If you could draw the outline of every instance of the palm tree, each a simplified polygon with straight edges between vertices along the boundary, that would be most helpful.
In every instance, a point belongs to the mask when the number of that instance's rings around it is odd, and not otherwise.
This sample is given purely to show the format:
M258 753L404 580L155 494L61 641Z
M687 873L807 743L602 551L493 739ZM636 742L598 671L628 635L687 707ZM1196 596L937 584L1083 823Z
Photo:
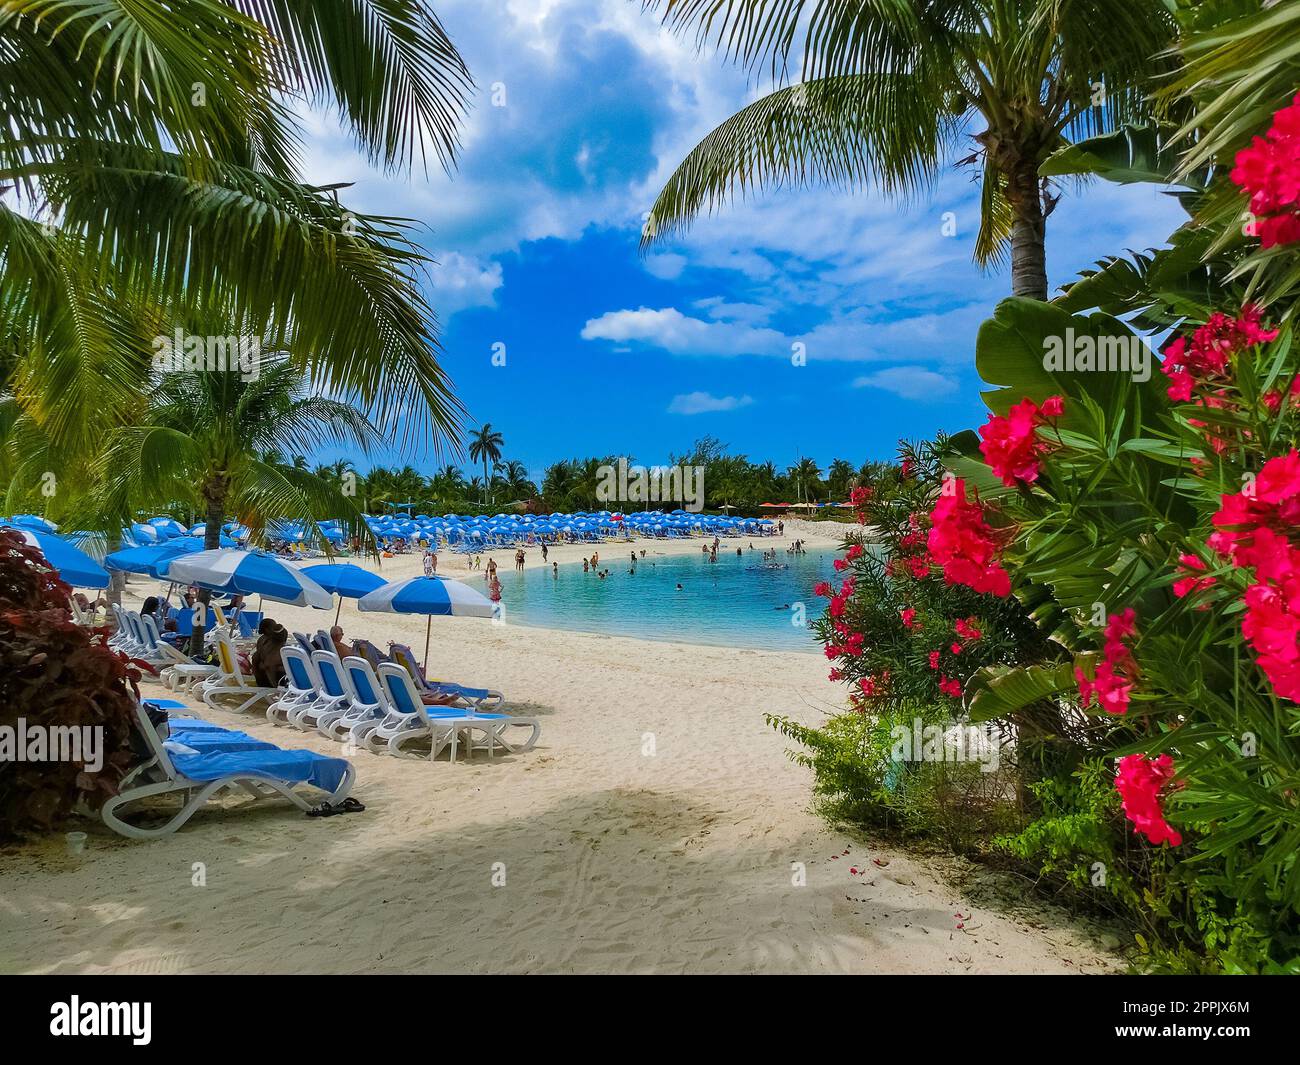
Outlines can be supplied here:
M830 464L827 471L828 490L833 498L843 500L847 498L850 485L856 473L855 467L849 461L842 459L835 459Z
M100 527L115 527L135 509L182 499L197 502L206 522L205 549L217 549L224 517L232 515L259 536L269 520L286 519L310 522L327 517L345 517L360 536L369 537L354 500L341 492L335 483L295 464L265 457L327 445L356 447L364 451L383 438L363 413L349 403L306 392L302 374L284 358L267 358L251 381L230 372L167 373L157 376L135 423L110 432L96 467L98 486L88 495L86 507ZM195 625L194 649L202 647L202 625ZM199 596L205 604L210 594L205 590Z
M930 188L942 168L958 159L961 143L977 122L976 151L963 161L982 166L981 220L973 254L981 265L999 264L1010 247L1013 294L1040 299L1048 298L1043 223L1057 200L1038 173L1043 161L1072 137L1090 135L1148 115L1148 79L1171 68L1172 58L1152 59L1173 41L1178 27L1163 0L644 0L674 30L688 31L753 69L767 68L777 84L801 52L802 81L784 85L749 105L707 135L683 161L659 194L642 235L645 244L684 228L701 212L759 187L822 183L849 188L875 183L890 195L912 195Z
M815 461L810 458L802 458L796 465L789 468L788 475L795 482L799 500L807 503L820 483L819 479L821 472Z
M453 465L447 465L429 481L429 490L433 496L435 501L445 505L465 498L466 484L463 472L457 467Z
M12 393L58 445L91 447L104 430L127 419L147 379L151 339L196 320L235 322L238 334L262 337L335 394L351 394L385 426L403 425L412 438L432 429L435 440L455 434L461 411L436 356L432 313L419 292L420 275L426 262L405 220L349 211L337 200L340 186L305 186L296 170L302 129L298 115L314 104L337 110L368 159L392 172L405 171L429 149L450 168L471 79L437 18L418 0L319 5L286 0L5 0L0 10L0 282L0 337L14 341L22 358Z
M518 460L510 460L496 465L503 484L512 500L528 499L537 494L537 489L528 477L528 471L524 463Z
M471 461L482 461L484 474L482 483L490 489L489 464L497 462L500 458L504 441L501 433L492 431L490 423L486 423L479 429L470 433L469 454Z

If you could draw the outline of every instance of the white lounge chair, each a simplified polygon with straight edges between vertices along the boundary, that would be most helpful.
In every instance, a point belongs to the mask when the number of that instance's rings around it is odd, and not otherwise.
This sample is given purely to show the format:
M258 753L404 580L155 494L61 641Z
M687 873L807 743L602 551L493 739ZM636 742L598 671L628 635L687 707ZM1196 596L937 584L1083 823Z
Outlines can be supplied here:
M455 761L462 735L467 753L483 748L491 758L498 746L511 753L530 750L540 737L540 724L536 719L496 713L480 714L453 708L424 705L410 673L400 665L390 662L381 664L377 675L390 705L390 713L381 724L366 737L365 744L372 751L382 742L389 753L397 757L413 758L422 756L407 751L412 744L428 741L430 748L427 758L433 761L444 747L449 747L451 761ZM504 738L505 730L514 726L531 729L526 742L514 745Z
M317 698L313 701L301 704L288 713L288 722L305 731L315 731L322 716L345 708L348 702L347 690L342 678L342 668L338 655L332 652L316 650L310 656L316 684Z
M234 649L226 636L222 634L217 637L218 672L211 678L201 683L199 689L205 703L212 708L231 709L221 704L223 700L237 699L237 705L233 707L235 712L242 712L251 708L259 702L278 696L280 689L257 686L253 678L242 673Z
M359 656L349 656L342 660L344 680L348 690L350 706L346 712L319 726L318 730L330 738L364 747L367 738L386 718L391 709L380 684L369 661Z
M280 696L267 707L266 714L268 721L275 725L290 724L290 713L318 700L320 696L320 680L314 664L307 653L295 646L287 645L281 648L281 658L286 671L287 685Z
M179 693L187 691L196 684L212 677L218 672L218 667L211 664L200 663L164 640L160 642L159 649L164 665L160 672L160 678L166 687Z
M150 753L146 761L131 771L119 786L119 793L104 803L101 813L105 825L124 836L136 839L158 838L176 831L209 799L223 791L239 789L260 800L280 795L305 812L314 805L293 789L300 785L310 785L322 793L330 804L341 802L348 794L356 778L353 766L344 759L329 758L304 750L263 749L250 745L246 736L239 744L224 745L209 738L191 745L185 743L186 732L180 730L176 738L163 741L140 703L136 707L138 724ZM123 807L141 800L178 793L185 794L183 807L160 827L146 828L128 823L119 816Z

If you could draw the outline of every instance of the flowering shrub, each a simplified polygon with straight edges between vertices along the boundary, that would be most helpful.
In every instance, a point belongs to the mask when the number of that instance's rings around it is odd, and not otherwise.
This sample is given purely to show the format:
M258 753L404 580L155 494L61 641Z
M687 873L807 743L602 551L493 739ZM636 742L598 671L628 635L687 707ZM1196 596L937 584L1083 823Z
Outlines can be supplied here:
M998 533L986 522L984 510L951 478L944 478L940 458L949 446L943 441L900 448L901 462L871 486L854 490L860 527L848 537L835 568L845 578L818 586L816 592L828 600L827 614L817 623L833 679L845 683L850 712L815 730L777 716L768 720L812 752L796 756L815 770L817 791L834 815L914 832L935 831L951 843L987 844L991 821L1012 828L1016 812L999 809L998 797L1007 793L1033 800L1020 775L1035 779L1042 774L1044 747L1031 741L994 774L981 773L978 766L899 761L891 755L890 730L917 721L946 728L961 714L965 685L984 667L1050 662L1063 654L1043 635L1022 603L1006 594L1008 576L994 578ZM1062 726L1051 705L1025 709L1018 717L1034 737L1055 735ZM931 544L946 552L947 566L933 562Z
M1131 918L1149 965L1211 971L1300 971L1300 404L1300 354L1294 347L1294 309L1300 306L1300 95L1238 159L1231 180L1250 194L1258 242L1230 233L1242 246L1215 260L1205 225L1188 224L1167 252L1105 263L1053 304L1011 298L981 327L975 356L991 415L984 427L941 443L937 463L918 471L923 495L892 511L893 491L877 491L866 518L883 532L883 555L844 561L852 582L836 590L823 632L857 720L877 724L912 706L999 726L1015 750L1021 817L996 840L1002 850ZM888 776L863 770L881 763L879 732L838 719L821 734L794 734L812 746L819 781L858 791L849 805L874 816L893 801ZM1126 355L1127 366L1048 361L1043 353L1064 348L1067 340ZM1151 336L1166 333L1160 377L1136 372L1156 359L1131 322ZM857 735L859 764L839 737Z

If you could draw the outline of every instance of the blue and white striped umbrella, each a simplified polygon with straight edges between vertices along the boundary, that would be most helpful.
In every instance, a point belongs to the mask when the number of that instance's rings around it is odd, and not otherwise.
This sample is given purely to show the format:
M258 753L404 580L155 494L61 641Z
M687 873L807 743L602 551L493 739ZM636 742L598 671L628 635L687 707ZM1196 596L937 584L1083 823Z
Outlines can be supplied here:
M487 597L460 581L439 576L416 576L405 580L386 584L362 597L358 602L358 608L363 611L480 617L494 617L494 605Z
M424 660L427 668L432 615L446 616L495 617L496 606L486 597L463 583L449 578L433 576L416 576L403 581L388 583L358 600L358 610L365 611L422 614L427 616Z
M108 587L110 574L89 556L62 538L50 533L45 533L13 526L8 527L27 544L43 553L46 562L66 584L76 587L99 589Z
M228 549L204 551L175 558L158 569L169 579L177 583L192 583L218 591L247 595L256 594L264 598L299 606L310 606L327 610L333 603L332 596L309 576L278 558L264 552Z

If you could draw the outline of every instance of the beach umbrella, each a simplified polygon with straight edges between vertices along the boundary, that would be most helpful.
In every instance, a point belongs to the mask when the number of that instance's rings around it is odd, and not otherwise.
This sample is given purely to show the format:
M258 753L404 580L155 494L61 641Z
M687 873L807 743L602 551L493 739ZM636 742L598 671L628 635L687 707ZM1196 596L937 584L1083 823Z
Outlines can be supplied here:
M160 533L154 526L143 523L134 523L130 526L129 533L130 538L138 544L155 543L160 540Z
M126 548L107 554L104 560L105 568L162 578L159 567L163 567L174 558L202 550L204 545L202 538L186 536L173 539L164 543Z
M58 526L44 517L32 514L17 514L7 523L16 527L33 530L40 532L53 533L57 531Z
M202 551L175 558L159 568L168 579L176 583L190 583L225 593L256 594L264 598L299 606L310 606L326 610L333 601L331 595L309 576L278 558L265 552L228 549Z
M388 583L382 577L360 566L349 563L322 563L304 567L299 571L308 575L326 590L339 596L339 603L336 612L336 625L341 612L343 598L359 599Z
M157 516L148 520L148 524L156 528L161 536L174 537L186 535L187 531L185 527L175 519L168 516Z
M60 579L71 586L99 589L108 587L110 577L107 571L92 558L65 540L53 534L9 525L26 544L40 550L50 568L56 571Z
M439 576L416 576L403 581L388 583L358 600L358 609L364 612L380 612L426 614L426 641L424 659L427 667L432 615L446 616L495 617L495 608L491 600L462 582Z

